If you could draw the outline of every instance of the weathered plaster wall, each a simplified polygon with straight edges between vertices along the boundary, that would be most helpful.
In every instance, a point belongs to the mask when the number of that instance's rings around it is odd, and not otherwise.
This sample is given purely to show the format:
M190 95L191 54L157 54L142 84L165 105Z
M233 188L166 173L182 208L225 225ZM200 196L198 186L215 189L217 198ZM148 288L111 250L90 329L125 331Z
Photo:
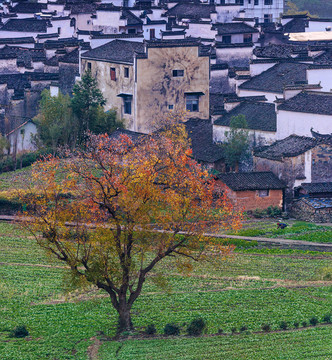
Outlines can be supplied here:
M332 182L332 146L322 144L312 149L312 159L311 174L312 182Z
M101 90L106 100L105 111L113 108L117 108L117 114L120 119L124 119L126 128L133 130L133 121L135 112L134 105L134 101L132 104L132 113L131 115L123 113L123 99L117 95L122 93L134 95L134 73L132 65L112 63L108 62L90 60L82 59L82 73L87 70L87 62L91 62L91 70L92 74L97 80L99 89ZM111 80L110 73L110 68L116 68L116 80ZM129 78L124 78L124 68L129 67Z
M158 121L166 116L169 111L168 105L174 105L174 111L185 111L186 107L186 92L202 92L204 95L199 96L199 111L188 114L195 117L205 118L209 118L209 57L198 57L198 46L192 47L148 48L148 59L137 59L137 80L136 99L137 109L135 130L148 133L152 131L154 127L158 126ZM172 77L173 70L184 70L184 77Z

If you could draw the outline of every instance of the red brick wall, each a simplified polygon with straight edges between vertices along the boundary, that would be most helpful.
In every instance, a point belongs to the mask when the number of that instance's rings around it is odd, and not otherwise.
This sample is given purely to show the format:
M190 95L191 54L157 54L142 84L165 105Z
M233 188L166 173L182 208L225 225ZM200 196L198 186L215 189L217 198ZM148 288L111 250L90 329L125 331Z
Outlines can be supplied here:
M237 207L245 211L258 209L265 209L271 206L277 206L282 209L282 205L283 195L282 190L269 190L269 196L265 197L259 197L257 191L233 191L224 184L219 181L218 180L218 184L222 189L227 191L228 196L233 203Z

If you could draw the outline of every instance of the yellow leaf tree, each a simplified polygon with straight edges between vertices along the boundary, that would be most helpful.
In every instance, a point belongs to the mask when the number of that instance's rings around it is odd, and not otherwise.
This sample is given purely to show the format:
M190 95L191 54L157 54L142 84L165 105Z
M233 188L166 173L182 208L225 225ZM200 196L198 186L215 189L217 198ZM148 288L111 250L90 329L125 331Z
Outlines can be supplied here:
M38 243L50 253L68 264L74 276L95 285L109 294L111 302L118 314L118 333L133 329L131 310L134 303L141 293L146 276L160 261L170 256L177 256L180 269L188 268L190 262L206 257L217 245L203 233L219 226L238 226L241 214L236 213L225 197L217 196L214 181L202 167L192 159L190 147L183 125L178 125L151 135L142 136L134 141L124 134L115 139L104 135L91 135L85 149L68 153L65 159L50 157L33 165L34 188L24 195L30 219L27 225L36 236ZM222 257L233 249L219 245L217 255Z

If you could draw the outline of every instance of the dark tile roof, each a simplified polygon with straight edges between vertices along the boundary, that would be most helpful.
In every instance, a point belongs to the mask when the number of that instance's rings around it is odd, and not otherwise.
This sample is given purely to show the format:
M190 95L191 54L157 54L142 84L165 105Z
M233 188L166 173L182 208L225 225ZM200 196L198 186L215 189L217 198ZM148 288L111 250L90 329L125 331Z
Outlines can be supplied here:
M244 83L239 86L240 89L253 90L263 91L270 92L279 93L283 93L283 90L286 85L292 85L297 83L306 81L306 70L309 66L308 64L283 62L278 64L256 76Z
M215 42L215 47L218 48L251 48L255 45L251 42L247 43L233 43L229 44L218 41Z
M225 113L224 106L224 95L219 93L210 93L210 115L221 115Z
M180 19L184 18L195 19L210 18L210 16L211 12L215 11L215 6L213 5L193 3L179 3L167 11L165 15L169 17L170 16L174 16Z
M127 136L134 142L138 141L140 138L148 136L149 135L133 131L118 128L109 135L109 138L112 139L118 139L123 135Z
M9 44L7 45L16 44L26 44L35 43L35 41L33 37L21 37L17 38L0 38L0 44Z
M245 23L217 23L212 25L212 28L217 30L218 31L218 35L237 34L250 33L255 33L259 32L259 30L253 27L248 25Z
M286 58L284 59L291 58L296 54L304 54L308 55L307 46L305 45L297 45L283 44L281 45L272 44L265 46L261 47L257 47L253 50L253 54L257 57L260 58L278 58L276 59Z
M292 33L305 32L305 30L308 26L308 20L305 18L294 18L286 24L284 25L283 29L284 33Z
M34 3L30 1L31 2L23 2L19 3L12 8L12 12L17 13L31 13L31 14L43 12L41 11L47 9L47 4L45 3Z
M314 138L310 137L300 136L295 135L291 135L286 138L278 141L277 141L271 145L258 148L255 149L254 154L257 157L280 161L286 157L294 157L298 156L315 147L320 142Z
M1 49L0 50L0 59L11 59L15 58L20 59L24 57L29 57L31 61L42 61L46 60L46 56L43 50L39 50L27 48L11 46L6 45Z
M302 183L301 186L306 192L307 194L324 193L332 193L332 182L326 182L322 183Z
M82 46L85 44L83 40L81 38L80 40L76 38L59 38L61 39L53 40L47 40L42 44L45 49L62 49L66 47L73 47Z
M300 112L316 114L327 115L332 115L332 93L322 93L312 91L314 92L302 92L279 105L278 110L290 111L295 112ZM332 126L332 119L331 124Z
M189 119L185 124L188 135L191 141L192 153L193 157L198 161L213 163L218 161L224 158L223 153L223 149L219 146L213 142L213 138L212 125L210 120L195 119Z
M314 58L314 64L317 65L332 65L332 48L331 48L324 50L324 53Z
M59 58L59 62L64 63L79 64L79 53L78 49L76 49Z
M276 130L276 118L275 105L270 103L254 102L242 102L242 103L215 121L214 125L226 126L230 126L230 122L233 116L244 115L246 119L248 125L248 129L275 132Z
M134 52L140 53L144 52L144 43L122 40L114 40L108 43L82 54L82 58L97 60L115 62L128 63L133 64L134 60Z
M66 6L66 7L67 10L71 9L71 14L75 15L74 14L89 13L93 14L95 12L96 8L96 4L92 3L82 3L82 2L78 4L71 4Z
M51 26L50 22L47 20L42 20L30 18L28 19L11 19L6 23L4 25L0 30L1 31L8 31L27 32L47 33L47 28Z
M132 11L127 10L123 10L121 17L121 18L125 18L127 21L127 26L130 25L142 25L143 23L143 21L138 17L131 12Z
M286 187L283 181L279 180L278 177L271 172L247 172L245 173L227 173L223 174L221 173L217 175L217 178L221 180L225 184L233 191L258 190L276 190L283 189Z

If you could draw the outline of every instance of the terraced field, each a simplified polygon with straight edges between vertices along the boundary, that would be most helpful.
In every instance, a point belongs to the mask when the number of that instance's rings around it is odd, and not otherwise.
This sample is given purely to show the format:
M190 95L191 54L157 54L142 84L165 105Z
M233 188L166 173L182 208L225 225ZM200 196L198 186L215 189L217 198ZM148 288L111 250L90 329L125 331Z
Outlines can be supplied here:
M250 254L239 248L227 261L199 264L189 277L178 273L172 260L165 262L147 280L143 294L134 306L133 319L137 332L131 338L121 341L112 340L116 324L116 315L106 295L95 289L73 290L70 284L68 271L61 263L51 259L35 245L35 240L16 225L0 223L0 359L4 360L123 359L272 359L332 359L332 326L322 323L323 316L332 312L332 283L331 254L280 250L276 253L258 254L253 247ZM203 317L208 323L206 334L202 337L192 339L184 334L188 323L197 316ZM27 325L30 336L24 339L16 339L9 337L10 330L21 324ZM181 336L172 338L163 337L163 328L168 323L177 323L181 329ZM156 327L158 336L154 338L144 338L142 333L146 326L153 323ZM167 274L168 284L162 289L155 284L159 274ZM308 322L315 315L320 323L315 327L302 327L302 322ZM270 324L271 333L261 332L261 324ZM279 328L282 321L287 322L289 330L282 332ZM239 329L244 326L248 329L240 334ZM295 330L294 325L298 321L300 328ZM224 335L215 335L222 328Z

